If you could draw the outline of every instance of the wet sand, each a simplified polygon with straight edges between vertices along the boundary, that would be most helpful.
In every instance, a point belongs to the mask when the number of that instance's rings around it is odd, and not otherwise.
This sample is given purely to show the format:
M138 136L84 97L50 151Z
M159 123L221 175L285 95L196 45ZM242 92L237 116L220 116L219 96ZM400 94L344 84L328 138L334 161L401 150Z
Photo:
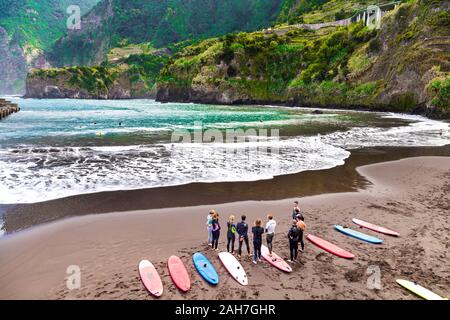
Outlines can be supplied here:
M215 205L203 205L79 216L37 226L0 239L0 299L152 299L142 285L137 273L137 265L141 259L149 259L156 265L162 277L165 289L162 299L419 299L394 283L397 278L412 280L443 296L450 297L450 260L448 256L450 243L450 157L416 157L397 161L380 163L359 167L351 177L361 176L363 183L347 184L348 192L313 195L300 198L301 206L306 213L307 232L324 238L356 254L355 260L346 260L334 256L307 242L305 252L299 254L299 263L293 265L293 273L284 274L264 262L254 266L249 258L243 258L242 263L249 277L249 286L242 287L230 277L219 261L216 254L206 244L205 220L207 211L212 208L220 212L222 225L230 214L247 214L250 222L271 212L279 223L273 249L284 258L288 258L287 237L292 203L295 198L288 196L279 200L238 201ZM401 232L399 239L365 231L386 241L381 245L367 244L334 231L333 224L340 224L357 228L351 221L354 216ZM179 255L186 263L193 283L190 292L182 295L172 284L166 265L167 258L173 254ZM221 281L217 288L208 286L194 270L190 256L197 251L204 251L219 271ZM65 282L66 270L69 265L78 265L81 269L81 289L68 290ZM368 266L380 267L382 289L374 290L367 288ZM222 231L219 247L225 249L225 235ZM105 206L111 206L115 203L105 199Z

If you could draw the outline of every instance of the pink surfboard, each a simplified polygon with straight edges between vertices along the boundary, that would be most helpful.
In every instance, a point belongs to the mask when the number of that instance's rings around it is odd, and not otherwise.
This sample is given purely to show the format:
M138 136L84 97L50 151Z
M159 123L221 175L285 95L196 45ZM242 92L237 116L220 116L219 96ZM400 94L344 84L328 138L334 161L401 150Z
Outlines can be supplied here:
M146 289L153 295L157 297L161 296L163 292L163 285L160 277L154 266L150 261L146 260L142 260L139 264L139 273L142 281Z
M388 235L397 237L401 235L399 233L389 229L379 226L354 218L355 219L352 219L353 222L363 228L369 229L370 230Z
M348 252L341 248L327 241L313 235L309 234L307 237L307 239L317 246L333 254L343 258L350 259L354 259L355 255L349 252Z
M283 271L288 273L292 271L292 268L280 257L275 253L272 250L272 256L269 256L269 250L264 244L261 248L261 253L262 257L275 267Z
M187 270L184 264L180 258L176 256L171 256L168 260L168 267L170 275L174 283L181 291L185 292L189 291L189 290L191 286L191 281Z

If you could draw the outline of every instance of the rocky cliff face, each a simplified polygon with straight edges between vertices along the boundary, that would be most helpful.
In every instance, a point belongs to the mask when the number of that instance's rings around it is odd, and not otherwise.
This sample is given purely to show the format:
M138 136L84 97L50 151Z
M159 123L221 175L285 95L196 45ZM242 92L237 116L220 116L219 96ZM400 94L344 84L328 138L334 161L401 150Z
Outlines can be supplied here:
M116 59L114 63L106 64L100 66L84 67L73 67L42 69L33 69L28 75L26 82L26 98L62 98L85 99L121 99L144 98L156 98L155 83L161 69L170 57L163 51L158 50L151 53L146 53L126 55L121 58Z
M406 110L416 107L416 112L449 112L450 101L447 101L447 110L436 110L432 100L435 94L433 90L433 84L443 79L450 79L450 1L427 1L423 0L400 6L383 20L384 24L377 37L370 42L365 50L361 51L362 55L371 61L366 70L358 75L352 81L369 82L375 81L383 84L383 88L375 98L379 104L396 106Z
M160 101L173 101L230 104L273 103L300 106L365 109L383 111L410 112L440 118L450 118L450 26L449 1L417 0L402 5L384 16L380 30L369 30L361 22L344 27L305 30L294 26L251 33L230 34L220 38L212 38L187 47L183 47L171 58L161 58L157 55L136 55L106 69L96 67L89 71L81 68L71 70L61 69L55 73L34 72L29 75L27 82L27 97L109 98L155 97Z
M32 70L26 80L26 93L25 98L52 99L129 99L152 98L156 98L156 93L145 86L143 82L132 83L132 82L126 73L115 75L113 82L106 86L100 86L92 89L84 88L81 85L73 83L73 74L68 71L58 70L57 75L53 76L43 75L41 70ZM50 68L46 73L52 72Z
M105 0L100 2L97 6L86 15L82 17L80 29L70 30L54 44L54 46L48 50L47 55L52 65L59 67L79 65L80 66L98 65L104 60L106 53L110 48L111 44L112 30L112 22L114 17L113 4L113 0Z
M304 106L349 108L419 113L433 117L450 118L450 24L449 1L433 1L417 0L400 6L383 17L381 30L371 31L354 25L329 31L280 30L227 37L186 50L164 68L158 87L157 99L161 101L190 101L227 104L265 102Z
M20 47L18 42L9 39L8 35L4 29L0 26L0 94L22 94L24 91L24 82L27 72L27 66L23 50Z
M70 5L76 5L80 6L81 14L85 13L96 4L99 0L54 0L24 1L0 0L0 94L23 94L25 90L25 79L29 68L46 68L50 67L44 52L59 38L64 34L67 28L66 24L66 20L69 16L66 11Z

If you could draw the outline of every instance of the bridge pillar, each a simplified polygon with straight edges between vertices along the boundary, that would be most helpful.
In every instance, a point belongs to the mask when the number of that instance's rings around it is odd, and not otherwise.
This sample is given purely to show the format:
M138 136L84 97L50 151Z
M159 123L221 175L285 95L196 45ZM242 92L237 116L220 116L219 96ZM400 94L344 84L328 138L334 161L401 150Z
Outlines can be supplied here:
M375 5L372 5L367 8L366 21L366 26L370 28L374 28L379 29L381 25L381 21L382 13L380 7L379 7Z

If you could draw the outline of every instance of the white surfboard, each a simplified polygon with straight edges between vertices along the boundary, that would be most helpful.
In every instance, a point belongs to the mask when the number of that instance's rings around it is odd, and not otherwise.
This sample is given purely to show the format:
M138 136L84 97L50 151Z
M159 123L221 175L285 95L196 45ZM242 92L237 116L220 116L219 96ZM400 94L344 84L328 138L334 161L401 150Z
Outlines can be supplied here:
M139 264L138 270L142 281L146 289L152 294L157 297L161 296L163 292L163 286L162 281L155 267L150 261L146 260L142 260Z
M248 284L248 279L246 273L244 269L240 263L231 253L227 252L223 252L219 253L219 258L225 267L234 279L239 283L244 286Z

